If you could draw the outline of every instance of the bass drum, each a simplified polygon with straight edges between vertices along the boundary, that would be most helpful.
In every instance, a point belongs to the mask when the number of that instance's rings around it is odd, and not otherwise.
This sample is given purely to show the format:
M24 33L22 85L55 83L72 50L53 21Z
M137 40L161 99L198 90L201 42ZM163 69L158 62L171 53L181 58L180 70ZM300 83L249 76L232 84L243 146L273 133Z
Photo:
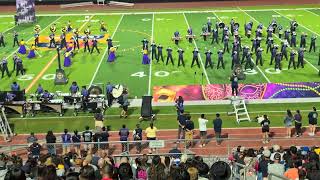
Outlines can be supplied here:
M239 64L237 65L235 65L233 71L237 76L239 80L245 80L246 79L246 75L243 70L242 66Z
M93 85L88 89L90 95L98 95L102 94L102 90L101 87Z

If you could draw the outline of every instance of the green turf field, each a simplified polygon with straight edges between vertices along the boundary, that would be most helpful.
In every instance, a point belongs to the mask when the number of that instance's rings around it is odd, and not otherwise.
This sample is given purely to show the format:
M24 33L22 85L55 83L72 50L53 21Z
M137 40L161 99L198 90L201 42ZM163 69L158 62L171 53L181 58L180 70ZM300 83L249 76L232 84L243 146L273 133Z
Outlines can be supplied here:
M0 90L9 90L11 82L16 81L29 93L34 91L39 83L50 92L60 91L67 92L72 81L76 81L80 85L86 85L110 82L114 84L123 84L129 88L130 96L139 98L143 95L152 93L152 86L169 85L179 85L198 84L202 83L201 74L204 73L203 84L229 83L228 78L231 72L231 54L225 53L224 58L226 69L216 69L217 61L216 50L223 49L223 44L211 45L211 39L204 41L200 36L191 44L184 39L178 45L185 50L185 67L177 67L177 47L171 39L174 31L178 30L184 36L188 27L192 27L195 35L199 36L203 25L209 17L214 25L216 21L222 21L228 24L232 18L241 25L239 33L242 37L242 45L251 45L251 40L244 36L243 24L249 21L254 21L254 29L260 22L267 26L274 17L286 30L291 20L296 19L299 25L297 32L297 44L299 44L300 32L308 33L307 44L307 51L311 34L318 36L319 32L320 9L295 9L289 10L284 7L274 10L258 7L252 8L232 8L207 11L190 12L186 11L154 13L150 12L131 14L127 13L99 14L90 14L90 21L84 21L85 15L81 14L63 15L42 15L37 18L41 31L40 35L47 37L50 32L49 28L53 23L57 24L58 34L61 28L65 26L68 20L72 21L72 26L79 29L80 35L89 24L93 35L103 35L99 30L99 20L105 21L109 32L105 35L112 37L115 45L119 45L116 62L107 64L106 41L99 41L100 54L95 52L91 55L80 50L72 59L72 66L64 69L69 79L69 84L62 86L55 86L53 81L57 67L57 60L56 51L45 48L39 48L35 59L27 59L25 55L18 55L23 59L27 74L18 77L14 75L10 78L6 77L0 80ZM275 71L273 66L269 66L270 54L263 55L264 66L257 66L252 70L246 70L247 78L243 83L282 82L319 82L318 70L319 50L305 54L305 69L287 70L288 61L282 61L282 70ZM0 49L0 57L8 56L9 62L10 71L13 65L11 57L18 48L12 46L12 31L19 31L19 39L25 39L29 48L33 42L33 29L35 24L30 24L18 26L14 26L11 17L1 17L0 21L3 25L0 29L5 35L7 46ZM173 56L175 65L154 62L150 65L142 65L141 41L144 37L165 47L172 47L174 51ZM205 57L205 49L212 49L213 55L214 69L204 69ZM192 50L196 47L200 48L200 67L190 67L192 59ZM262 40L262 48L266 49L265 40ZM280 44L280 39L274 36L275 42ZM319 37L317 43L318 47L320 43ZM164 60L167 54L164 50ZM229 44L231 49L232 37ZM253 12L252 9L260 9Z

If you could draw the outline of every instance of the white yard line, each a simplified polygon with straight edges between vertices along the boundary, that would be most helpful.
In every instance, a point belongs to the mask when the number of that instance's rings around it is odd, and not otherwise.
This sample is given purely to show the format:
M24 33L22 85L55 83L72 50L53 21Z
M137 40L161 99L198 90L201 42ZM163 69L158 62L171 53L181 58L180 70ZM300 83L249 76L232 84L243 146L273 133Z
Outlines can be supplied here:
M105 58L105 56L108 51L108 47L107 46L102 57L101 58L97 68L96 69L95 73L94 74L91 81L90 82L89 87L92 85L95 78L100 68L101 64L102 63L104 58ZM111 37L112 40L120 24L121 23L124 16L125 15L122 15L119 21L118 22L118 23Z
M48 25L43 29L38 33L40 34L49 27L56 22L62 18L62 16L59 17ZM18 48L14 51L8 56L6 57L9 58L10 57L20 49ZM29 38L26 42L27 43L31 41L32 39L33 41L33 37Z
M3 34L12 29L16 27L17 26L12 26L14 27L11 27L2 32Z
M211 84L209 79L205 68L201 57L200 53L198 54L200 61L201 65L203 69L203 71L204 73L208 84ZM184 18L186 23L189 29L190 26L187 19L185 15L185 13L183 13ZM196 48L197 50L198 48L195 40L193 38L193 42Z
M230 9L228 10L202 10L178 11L173 11L153 12L130 12L124 13L120 12L116 13L84 13L82 14L78 13L58 14L37 14L37 16L74 16L93 15L134 15L153 14L168 14L187 13L211 13L215 11L218 12L241 12L240 10L236 9ZM277 10L286 11L305 10L311 10L320 9L318 8L279 8L275 9L269 8L265 8L267 9L255 9L257 10L249 9L244 11L254 12L269 11ZM0 15L0 17L13 17L13 15Z
M304 59L310 66L318 72L319 72L319 69L313 65L313 64L308 61L309 60ZM317 35L318 37L319 35L319 34L313 31L301 24L298 25L306 29L312 33ZM278 14L287 19L291 21L292 21L292 19L287 17L288 16L286 16L275 10L273 11L277 13L278 13Z
M152 66L153 62L151 58L149 69L149 75L148 90L148 95L151 95L151 88L152 72ZM154 37L154 13L152 16L152 29L151 38L150 40L152 44Z
M305 9L304 11L308 12L316 16L320 16L320 15L313 12L309 10Z

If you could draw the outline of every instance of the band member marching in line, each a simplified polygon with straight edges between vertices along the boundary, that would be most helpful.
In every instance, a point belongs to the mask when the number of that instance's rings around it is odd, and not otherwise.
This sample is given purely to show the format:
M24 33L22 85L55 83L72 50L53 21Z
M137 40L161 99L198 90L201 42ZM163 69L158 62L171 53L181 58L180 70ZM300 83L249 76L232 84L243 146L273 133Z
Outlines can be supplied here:
M191 69L196 61L198 68L200 68L200 64L198 58L199 54L199 50L196 48L194 48L193 52L192 50L193 56L193 61L192 59Z
M110 53L109 53L107 62L114 62L116 58L116 54L115 54L117 49L117 45L116 47L111 47L110 49Z
M5 47L5 42L3 33L0 33L0 47Z
M104 21L100 21L100 32L105 32L106 33L108 31L105 25L105 22Z
M177 29L174 33L174 37L172 38L177 46L179 43L180 38L180 34L178 30Z
M212 29L212 23L210 18L208 18L207 25L208 32L211 33Z
M172 50L173 52L172 48L169 47L166 49L167 53L166 65L168 65L169 61L170 60L173 66L174 64L174 63L172 55Z
M223 53L224 54L223 50L220 50L216 53L218 54L218 58L217 69L221 68L220 67L220 63L222 67L224 70L225 68L223 57Z
M56 30L56 24L52 24L50 27L50 30L52 34L55 34Z
M11 71L15 71L16 69L16 64L19 57L18 57L17 53L14 53L12 60L13 58L13 63L14 67L13 65L13 70Z
M253 23L251 20L249 23L245 24L245 34L249 39L251 37L251 33L253 25Z
M225 37L229 35L230 33L229 34L229 29L226 25L223 29L223 32L221 42L222 44L224 41Z
M313 51L311 50L313 49L315 53L316 49L316 41L317 37L314 35L312 35L311 38L311 40L309 52Z
M205 42L207 40L207 36L211 35L210 34L208 31L208 29L207 25L204 25L202 28L202 32L201 37L202 35Z
M237 51L233 51L231 56L232 60L231 65L231 70L233 70L235 65L240 64L239 61L239 53Z
M296 36L297 36L296 32L292 32L291 37L290 46L292 47L296 47Z
M85 35L83 39L84 45L84 53L85 51L86 53L87 49L90 54L89 40L89 35Z
M107 41L108 51L108 55L110 52L110 48L114 46L113 45L112 40L109 36L106 41Z
M71 51L67 52L65 52L64 55L64 67L70 67L72 63L71 60Z
M293 48L290 53L290 57L288 67L288 71L290 69L291 65L292 64L294 68L295 69L296 69L295 58L296 52Z
M23 75L25 74L22 60L20 59L22 58L17 57L16 62L16 76L20 75L19 74L20 72L22 76Z
M279 46L277 44L273 46L271 50L271 54L270 65L274 64L273 63L274 58L275 59Z
M211 69L213 69L213 65L212 61L211 56L213 53L209 50L208 49L205 53L206 57L205 66L205 68L211 67Z
M178 54L178 67L179 67L181 63L184 68L185 65L183 56L184 50L180 48L177 50Z
M282 56L280 52L277 52L275 56L275 70L280 69L278 70L282 70L281 63L281 56Z
M186 36L190 44L191 43L193 42L194 34L193 36L193 31L191 27L189 27L187 31L187 36Z
M216 29L214 29L212 33L212 39L211 43L212 45L215 41L218 45L219 44L219 40L218 39L219 35L218 34L218 30Z
M243 64L245 59L245 58L249 52L250 50L249 46L244 46L243 50L241 51L243 51L242 55L241 64Z
M281 39L284 32L282 25L279 24L277 28L278 28L278 35L279 39Z
M73 30L71 25L71 21L69 20L67 23L67 27L66 28L67 32L71 32Z
M66 37L65 33L62 33L60 37L60 49L64 49L62 48L67 47L67 44Z
M158 52L157 55L157 64L159 61L161 57L161 61L164 62L162 50L163 50L163 47L160 43L157 47Z
M248 69L249 66L251 70L252 70L254 66L252 62L252 54L254 53L250 52L249 52L246 57L246 61L244 69L246 69L244 70Z
M150 46L151 46L151 60L157 59L157 55L156 50L157 52L157 46L155 42L153 41Z
M72 38L71 38L73 41L73 47L78 49L79 50L80 49L79 38L78 34L74 32Z
M35 32L34 37L35 38L34 40L34 44L37 48L39 41L39 37L40 29L41 31L40 25L36 25L34 29Z
M91 34L90 26L91 27L89 24L85 30L84 29L84 34L88 36Z
M147 50L148 52L148 47L149 41L145 38L141 41L142 43L142 48L143 50Z
M254 38L250 41L252 41L252 44L251 51L255 51L256 52L257 47L258 49L258 45L257 38Z
M302 31L300 43L300 48L306 48L306 40L307 34L306 34L303 32Z
M267 44L267 48L266 52L268 53L270 49L271 52L273 45L274 42L272 37L270 37L269 39L268 37Z
M226 50L229 54L230 53L229 48L229 44L228 46L229 40L229 36L227 35L223 37L225 38L223 40L224 44L224 48L223 50L224 54Z
M288 29L286 30L285 30L284 34L284 38L286 41L290 42L290 34L292 34L290 30Z
M232 94L233 97L238 96L238 78L236 73L234 72L233 72L230 78L229 78L231 82Z
M263 66L263 62L262 55L263 49L260 47L259 47L256 52L256 66L258 66L260 62L260 66Z
M236 51L238 54L240 51L239 43L235 40L233 43L232 50L232 52Z
M18 32L14 31L13 34L13 38L14 36L13 41L13 46L14 48L16 44L17 45L19 46L18 36L19 36Z
M304 67L304 55L305 49L304 48L300 48L298 51L298 59L297 68L299 68L300 64L303 69Z
M95 36L92 40L92 47L90 55L91 54L92 54L94 49L96 49L99 55L100 53L100 52L98 48L98 42Z
M145 64L150 64L150 60L148 56L148 50L145 49L141 52L143 52L142 63L142 64L147 65Z
M231 30L230 28L231 34L233 36L234 36L235 24L235 22L233 18L230 20L230 26Z
M281 60L282 60L284 56L288 62L288 57L287 52L288 42L286 41L282 41L281 50Z
M22 54L26 54L26 49L24 40L22 39L20 42L20 46L18 52L18 53Z
M52 32L49 36L50 41L49 42L49 48L55 48L56 46L55 38L55 34L53 33Z
M31 48L30 49L29 53L27 57L28 58L30 59L35 57L36 56L35 52L36 46L32 44Z
M0 65L2 74L2 78L4 78L4 73L6 72L7 75L10 79L10 74L8 68L8 62L6 57L4 57L1 62Z

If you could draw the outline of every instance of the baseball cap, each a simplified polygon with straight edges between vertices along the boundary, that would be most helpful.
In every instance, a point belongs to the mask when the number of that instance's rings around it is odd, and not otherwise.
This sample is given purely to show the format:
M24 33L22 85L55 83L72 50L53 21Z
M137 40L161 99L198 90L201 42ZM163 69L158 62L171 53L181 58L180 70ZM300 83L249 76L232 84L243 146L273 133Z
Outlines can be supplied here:
M264 150L263 152L263 156L266 157L270 157L271 155L271 154L270 150Z

